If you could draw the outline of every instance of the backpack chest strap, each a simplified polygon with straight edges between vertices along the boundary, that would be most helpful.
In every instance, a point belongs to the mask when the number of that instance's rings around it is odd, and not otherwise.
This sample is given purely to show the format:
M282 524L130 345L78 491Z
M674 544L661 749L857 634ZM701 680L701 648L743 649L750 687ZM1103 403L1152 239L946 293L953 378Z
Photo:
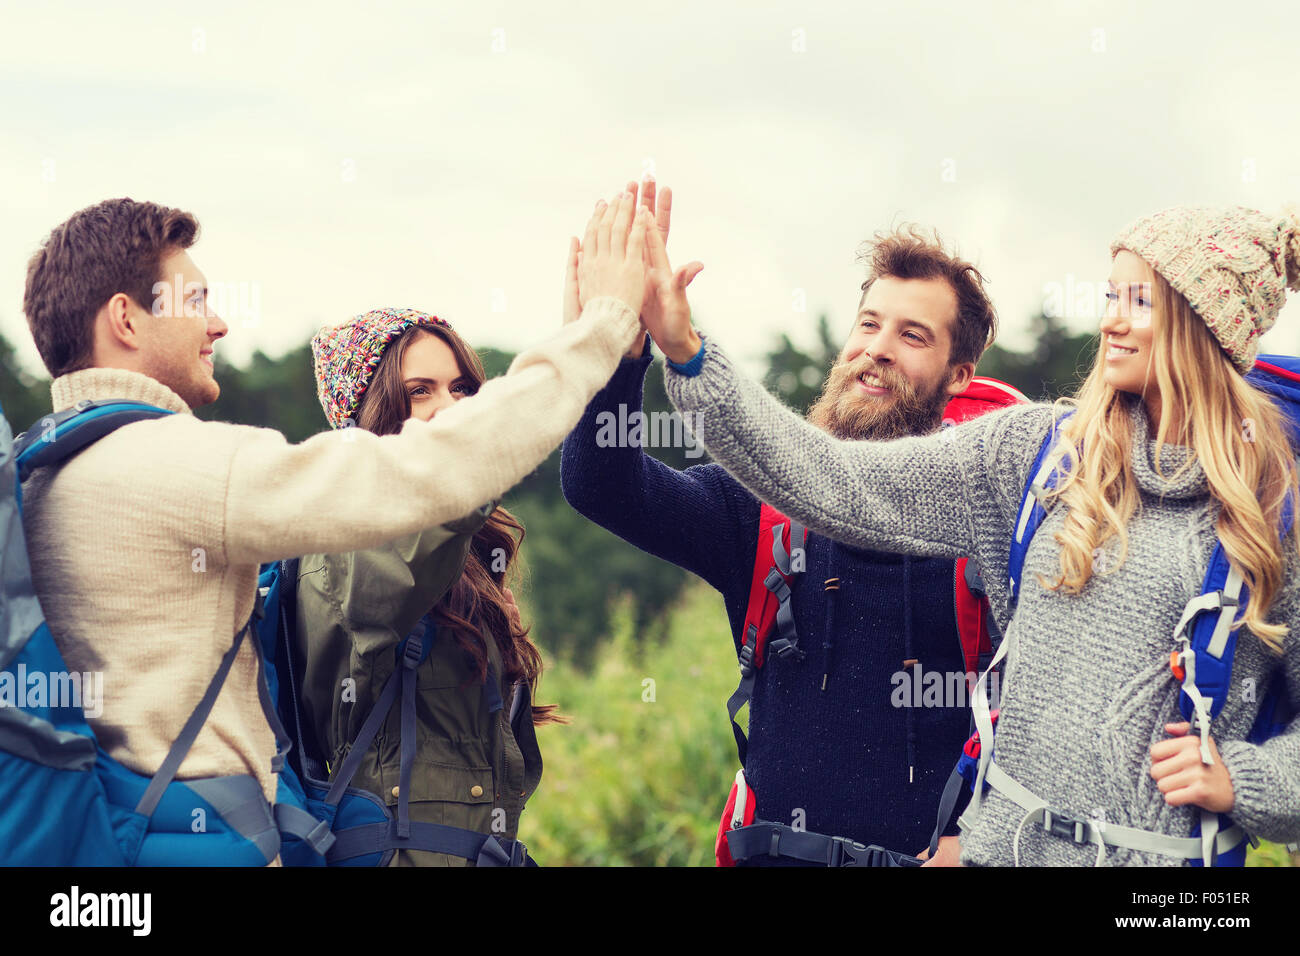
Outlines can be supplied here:
M1201 836L1179 837L1076 816L1054 808L1013 779L995 763L990 763L985 779L991 787L1026 811L1013 840L1013 862L1019 867L1018 846L1023 827L1030 822L1038 823L1051 834L1080 844L1095 843L1099 849L1095 865L1100 865L1106 855L1106 846L1115 846L1142 852L1152 852L1183 859L1199 860L1211 867L1217 854L1228 852L1247 838L1245 832L1236 824L1220 831L1217 814L1207 811L1201 814Z

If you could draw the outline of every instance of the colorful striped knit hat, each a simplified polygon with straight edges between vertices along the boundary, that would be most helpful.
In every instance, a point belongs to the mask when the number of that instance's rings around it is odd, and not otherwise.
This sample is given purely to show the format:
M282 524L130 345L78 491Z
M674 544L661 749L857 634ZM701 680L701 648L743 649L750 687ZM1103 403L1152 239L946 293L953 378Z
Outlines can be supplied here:
M386 308L370 311L338 326L322 328L311 341L319 399L332 428L341 428L352 424L355 413L387 346L410 327L416 325L437 325L451 330L450 324L441 318L415 310Z
M1300 292L1300 215L1293 211L1275 218L1248 208L1173 207L1138 220L1123 230L1110 246L1113 257L1121 248L1135 252L1187 299L1193 310L1208 326L1238 370L1245 374L1254 366L1260 336L1273 326L1286 297L1286 288Z

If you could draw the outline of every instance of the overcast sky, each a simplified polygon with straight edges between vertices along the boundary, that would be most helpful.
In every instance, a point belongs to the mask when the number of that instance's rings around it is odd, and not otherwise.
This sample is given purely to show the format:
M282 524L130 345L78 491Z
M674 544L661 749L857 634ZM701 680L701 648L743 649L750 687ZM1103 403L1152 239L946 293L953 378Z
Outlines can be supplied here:
M473 344L521 350L558 327L563 260L569 235L580 235L594 203L649 167L676 195L671 258L706 263L691 292L697 321L754 370L779 331L810 344L821 311L846 333L863 276L855 250L875 229L909 219L937 227L984 270L1004 324L1003 344L1023 348L1028 319L1056 292L1083 291L1071 327L1096 327L1086 299L1109 272L1109 239L1130 220L1170 204L1245 204L1273 214L1300 197L1300 14L1292 3L850 3L638 4L616 13L608 3L312 4L293 14L272 3L114 3L0 4L0 328L32 370L43 373L20 309L26 260L49 229L78 209L116 195L180 206L200 218L203 237L191 253L225 303L231 331L216 349L238 363L258 348L274 356L305 342L317 328L379 306L414 307L444 316ZM1295 295L1263 349L1300 353L1300 295Z

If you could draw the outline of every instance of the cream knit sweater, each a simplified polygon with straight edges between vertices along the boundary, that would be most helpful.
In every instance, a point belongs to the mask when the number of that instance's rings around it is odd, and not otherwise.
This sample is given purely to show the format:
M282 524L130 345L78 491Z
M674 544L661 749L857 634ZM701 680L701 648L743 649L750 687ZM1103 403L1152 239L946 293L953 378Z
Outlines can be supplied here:
M356 428L324 433L294 446L274 430L199 420L172 390L142 373L112 368L87 369L58 377L51 385L55 412L86 399L130 399L151 403L180 413L122 426L51 473L39 472L23 487L24 521L35 587L53 635L71 670L103 672L103 713L90 722L106 752L130 769L148 776L157 770L239 630L252 612L259 563L301 555L359 550L461 517L502 494L541 463L575 425L588 402L607 381L640 331L638 316L619 299L604 297L589 302L580 320L516 358L506 376L486 382L477 395L443 411L431 422L408 421L399 434L380 437ZM273 736L259 704L254 649L246 639L215 706L177 775L180 779L232 774L253 774L274 801Z

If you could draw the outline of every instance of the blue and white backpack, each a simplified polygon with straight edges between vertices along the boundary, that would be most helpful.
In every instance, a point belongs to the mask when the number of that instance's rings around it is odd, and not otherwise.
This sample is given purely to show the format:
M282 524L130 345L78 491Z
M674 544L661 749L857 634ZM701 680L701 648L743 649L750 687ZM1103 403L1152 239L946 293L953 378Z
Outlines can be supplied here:
M118 426L173 413L138 401L87 401L47 418L16 439L0 410L0 772L0 865L183 866L264 866L279 856L286 866L384 866L398 848L454 854L484 865L533 865L522 843L451 827L409 821L404 796L396 819L376 795L348 786L356 767L346 760L332 784L302 771L311 761L287 759L292 747L280 715L296 723L298 712L291 657L297 562L264 564L253 609L158 771L150 778L127 769L103 751L83 712L79 676L69 674L35 595L21 516L22 483L35 469L59 465ZM271 766L278 779L275 805L269 805L257 780L249 774L177 781L174 776L210 713L244 639L252 640L258 652L260 698L278 747ZM414 669L429 652L427 619L396 650L401 662L353 746L358 764L400 690L403 698L402 767L404 784L414 748Z
M975 819L989 785L1027 811L1023 823L1037 823L1055 835L1078 842L1097 844L1099 863L1110 845L1180 857L1195 865L1243 866L1247 843L1257 843L1226 815L1204 810L1189 837L1179 838L1076 816L1056 809L1012 779L993 760L995 746L981 746L981 741L994 741L997 711L990 711L987 689L989 675L1000 666L1015 641L1000 638L996 655L976 688L973 709L974 734L967 743L945 791L932 848L949 821L962 782L970 786L972 796L967 819ZM1208 741L1211 723L1226 703L1239 631L1230 627L1244 616L1249 593L1239 574L1230 566L1220 541L1211 556L1199 595L1188 602L1173 635L1171 670L1181 683L1180 710L1201 738L1201 760L1211 763ZM1073 465L1071 445L1059 432L1069 413L1055 422L1044 439L1027 480L1008 559L1011 609L1016 601L1026 554L1034 534L1046 515L1043 502ZM1263 354L1246 378L1254 386L1270 395L1283 413L1295 448L1300 449L1300 357ZM1294 717L1281 670L1260 696L1260 710L1247 740L1259 744L1283 732ZM1280 534L1285 539L1294 518L1289 498L1283 512Z

